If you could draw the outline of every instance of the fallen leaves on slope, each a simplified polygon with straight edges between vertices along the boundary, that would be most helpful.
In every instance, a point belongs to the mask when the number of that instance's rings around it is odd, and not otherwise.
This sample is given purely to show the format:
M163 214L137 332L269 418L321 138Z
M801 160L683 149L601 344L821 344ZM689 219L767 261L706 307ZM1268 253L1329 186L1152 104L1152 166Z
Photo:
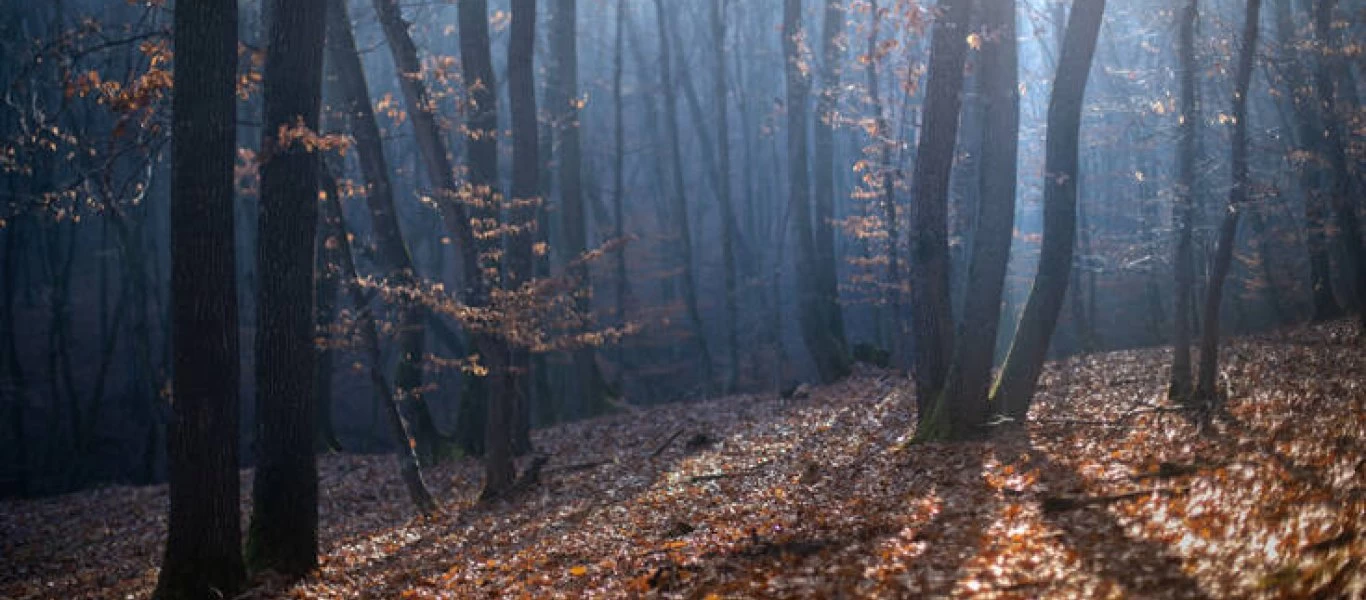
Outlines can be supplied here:
M1050 365L1029 427L1002 427L987 443L902 445L912 423L908 383L892 373L866 372L793 403L753 395L663 407L552 428L535 434L537 448L551 456L539 488L511 502L476 505L479 466L467 460L429 470L428 478L448 510L433 520L414 519L388 457L327 456L322 465L324 563L317 574L292 587L266 582L249 598L526 598L973 597L1334 597L1363 594L1366 516L1366 355L1351 324L1335 324L1234 341L1225 351L1227 411L1204 418L1165 401L1167 351L1145 350L1079 357ZM0 504L0 597L143 598L151 593L164 532L165 488L102 490L55 499Z

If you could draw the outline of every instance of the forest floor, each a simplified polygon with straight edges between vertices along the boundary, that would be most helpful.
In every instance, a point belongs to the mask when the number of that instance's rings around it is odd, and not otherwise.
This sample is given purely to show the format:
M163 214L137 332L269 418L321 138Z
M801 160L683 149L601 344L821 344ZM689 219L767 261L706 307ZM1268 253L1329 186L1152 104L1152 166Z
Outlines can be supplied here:
M1236 339L1226 348L1223 384L1230 399L1226 411L1207 420L1173 408L1163 398L1169 352L1151 349L1077 357L1049 365L1029 426L1001 426L991 440L974 444L905 444L913 420L909 385L889 372L867 372L791 401L753 395L643 409L536 432L536 446L551 457L537 487L511 502L477 505L480 467L473 459L437 466L426 474L445 511L433 519L414 518L390 456L331 456L321 459L323 566L315 575L293 586L263 578L242 598L561 598L936 597L1029 598L1042 597L1313 598L1362 597L1366 590L1366 344L1352 326L1343 322ZM147 598L154 585L165 530L165 486L105 489L50 499L0 503L0 598Z

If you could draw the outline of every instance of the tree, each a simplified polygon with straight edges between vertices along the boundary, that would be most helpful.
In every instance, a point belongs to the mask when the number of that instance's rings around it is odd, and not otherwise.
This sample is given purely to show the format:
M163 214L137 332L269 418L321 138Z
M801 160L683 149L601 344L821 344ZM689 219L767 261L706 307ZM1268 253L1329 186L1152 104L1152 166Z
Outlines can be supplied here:
M979 200L976 217L976 232L973 237L962 319L940 410L948 412L949 435L955 438L978 434L988 412L988 395L1003 292L1013 234L1017 180L1019 113L1020 100L1014 0L983 0L981 16L983 34L980 79L985 97Z
M237 7L234 1L177 3L174 12L176 62L173 77L177 90L172 106L171 321L174 395L169 433L170 491L169 533L155 596L162 600L196 600L235 595L245 581L241 551L238 458L239 365L233 216L237 59Z
M948 197L962 98L968 31L972 9L972 0L944 0L933 30L926 88L924 123L918 146L912 191L913 201L910 212L912 242L911 257L911 287L916 391L920 422L924 424L931 420L934 399L942 390L953 351L953 319L949 285L950 271L948 240Z
M246 557L252 569L273 571L290 576L302 576L317 567L318 482L314 444L315 395L314 362L314 255L319 192L319 161L309 141L319 131L326 0L270 0L267 5L267 47L264 78L265 120L261 151L258 269L261 276L257 326L257 462L253 492L254 501Z
M1215 401L1215 381L1218 368L1220 320L1223 286L1231 267L1240 214L1249 197L1248 97L1257 50L1261 4L1261 0L1248 0L1241 48L1237 60L1231 115L1234 128L1231 145L1232 184L1229 192L1228 205L1221 224L1203 311L1204 328L1201 336L1199 369L1195 394L1204 402Z
M1044 230L1038 270L1012 343L991 396L991 402L1016 420L1023 420L1030 406L1067 288L1075 239L1079 140L1082 108L1091 65L1105 7L1105 0L1077 0L1071 10L1048 110L1045 165Z
M536 212L541 203L539 140L535 84L534 53L536 33L536 0L513 0L511 34L508 49L507 67L513 142L513 167L511 198L507 220L513 232L507 241L508 263L505 272L505 286L514 290L530 281L534 274L534 230L540 226L536 221ZM516 392L513 419L513 450L521 454L530 451L530 407L531 379L527 376L532 366L529 351L520 349L513 349L507 384Z
M388 160L385 155L381 133L371 102L369 88L351 27L349 13L345 0L328 0L327 30L328 57L336 73L342 113L345 117L355 144L356 153L366 187L365 200L372 222L375 250L374 259L389 284L401 288L411 288L418 283L418 274L400 225ZM426 322L429 312L418 302L409 301L398 307L397 328L399 359L393 381L395 392L400 399L419 398L423 391L422 363L426 346ZM419 432L420 449L431 450L432 432ZM410 440L395 440L406 445Z
M816 289L818 307L830 339L835 347L831 350L841 356L848 355L843 316L839 301L838 276L835 246L834 172L836 168L834 135L838 117L838 104L845 45L844 35L845 14L842 0L825 0L821 36L822 57L820 91L817 99L813 140L813 161L814 165L813 190L814 217L812 222L816 260L814 285Z
M830 319L821 306L817 249L811 226L812 216L808 145L808 99L812 89L810 61L806 33L801 20L802 4L800 0L784 0L782 43L785 60L785 88L788 136L789 184L789 211L797 242L798 317L802 338L815 363L821 382L831 382L847 376L849 369L848 357L841 349L841 345L830 328Z
M1314 84L1323 118L1323 147L1332 170L1332 183L1328 192L1347 257L1348 269L1354 269L1348 276L1360 297L1360 325L1366 332L1366 250L1363 250L1362 230L1357 214L1357 208L1351 197L1352 180L1342 133L1333 74L1341 62L1336 57L1341 51L1340 32L1333 22L1336 0L1316 0L1314 5L1313 24L1318 43Z
M711 0L709 17L715 51L713 57L714 80L713 97L715 105L716 129L718 155L720 219L722 224L721 245L724 277L727 348L729 355L725 387L726 392L737 388L739 366L737 326L738 317L736 279L737 280L735 251L736 225L732 196L732 189L727 68L725 0Z
M1174 259L1175 288L1174 349L1169 385L1169 397L1183 401L1192 391L1190 313L1193 279L1192 231L1194 214L1196 131L1196 124L1200 117L1196 101L1196 71L1194 41L1195 23L1198 17L1198 0L1189 0L1180 14L1178 53L1180 57L1180 112L1178 119L1177 179L1172 217L1178 235Z
M710 390L713 383L711 356L697 299L694 265L695 257L691 227L689 220L684 168L674 72L666 5L664 0L655 0L657 27L660 40L660 80L665 109L665 130L671 163L669 186L667 193L670 198L672 217L676 222L680 248L679 259L682 268L679 276L686 310L698 350L704 388Z

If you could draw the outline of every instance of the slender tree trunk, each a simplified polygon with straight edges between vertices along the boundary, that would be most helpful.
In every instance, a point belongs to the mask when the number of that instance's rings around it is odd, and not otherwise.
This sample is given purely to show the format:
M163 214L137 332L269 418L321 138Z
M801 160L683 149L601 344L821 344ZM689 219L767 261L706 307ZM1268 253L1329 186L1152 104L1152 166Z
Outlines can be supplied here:
M1329 189L1330 201L1336 220L1337 228L1347 255L1345 275L1359 296L1366 295L1366 253L1363 249L1362 229L1358 217L1356 204L1351 197L1352 179L1342 133L1342 119L1339 113L1333 72L1347 66L1336 57L1342 52L1340 35L1333 22L1337 0L1316 0L1313 17L1318 53L1314 78L1316 91L1323 117L1323 144L1331 170L1332 183ZM1366 333L1366 300L1362 300L1360 310L1360 326Z
M469 170L468 191L471 214L477 221L496 224L467 229L478 242L470 248L476 252L475 263L479 268L466 272L467 287L478 286L480 293L467 300L467 304L482 306L488 302L487 285L483 278L484 267L493 268L496 245L488 240L487 234L497 227L497 208L502 199L498 192L497 115L497 95L490 48L487 0L462 0L458 7L458 19L462 67L467 100L465 127ZM489 390L485 428L485 479L481 497L487 500L500 496L511 487L515 474L512 458L511 426L514 404L506 370L510 364L506 343L491 332L479 332L475 334L477 348L489 375L483 379Z
M1075 239L1079 141L1081 117L1086 87L1106 2L1102 0L1077 0L1071 11L1049 107L1045 165L1044 230L1038 271L1012 344L991 397L992 403L1017 420L1023 420L1030 406L1067 288Z
M239 365L233 222L237 52L237 5L231 1L178 3L174 9L175 63L172 131L171 312L175 398L169 431L170 476L168 538L154 597L161 600L198 599L233 596L246 583L241 551L238 457Z
M814 210L813 227L816 256L816 281L819 309L825 322L825 327L835 346L834 351L841 355L848 355L843 316L839 300L837 259L835 245L835 201L834 174L836 170L834 136L837 123L843 60L845 55L845 12L842 0L825 0L821 37L822 56L820 91L817 99L813 143L813 159L815 173L813 179Z
M512 201L507 211L507 220L513 232L507 241L509 259L505 283L507 289L516 290L528 284L534 277L534 230L540 226L536 221L536 213L541 203L539 140L535 83L534 56L537 0L513 0L511 37L509 42L507 63L513 143ZM516 391L512 422L513 451L519 455L531 452L530 429L531 356L527 347L512 348L508 385Z
M314 452L315 386L314 258L319 188L319 159L298 137L319 132L326 0L271 0L267 6L267 47L264 80L265 126L261 149L261 186L257 261L261 278L256 337L257 383L257 463L253 491L253 512L248 536L247 561L254 570L269 570L300 578L318 565L318 494L316 456Z
M1191 336L1189 315L1194 275L1192 230L1194 215L1196 127L1200 112L1196 102L1196 72L1194 39L1199 0L1190 0L1179 14L1178 53L1180 57L1180 108L1178 127L1177 178L1173 219L1177 234L1176 250L1173 262L1175 277L1175 312L1173 340L1174 350L1168 390L1169 398L1185 400L1193 392L1192 379Z
M981 18L984 40L979 77L983 83L985 120L982 136L980 192L965 295L964 314L955 346L954 359L942 399L941 411L948 411L951 437L964 437L979 434L988 414L988 394L1013 230L1017 181L1019 116L1018 56L1015 4L1013 0L983 0Z
M617 0L616 11L612 84L613 104L613 213L614 231L613 236L619 245L615 253L615 306L618 326L628 323L628 307L629 283L627 269L624 214L625 176L625 108L623 102L625 37L627 0ZM620 374L616 385L620 390L623 384L625 367L625 346L618 343L616 360Z
M912 193L913 201L910 212L912 237L911 266L911 285L916 388L919 419L923 425L935 418L931 410L934 400L942 391L953 352L953 320L949 286L950 270L948 239L948 198L962 98L968 33L973 0L945 0L934 25L927 78L924 124L918 147Z
M737 270L735 253L736 221L732 197L732 170L730 144L730 125L728 95L725 0L711 0L710 20L714 47L714 95L719 172L719 201L721 214L722 234L721 246L724 275L726 334L728 353L728 366L724 389L725 393L734 391L738 385L739 369Z
M19 358L18 329L15 307L17 300L18 275L17 270L20 258L19 220L4 227L4 253L3 262L5 270L2 312L0 318L4 328L3 345L5 357L0 365L7 378L1 382L5 395L11 403L8 423L14 444L15 493L20 496L28 495L30 486L29 443L26 428L28 394L26 377L22 363ZM11 185L11 196L15 195Z
M1237 61L1233 99L1231 113L1234 127L1231 152L1232 184L1230 190L1227 209L1220 227L1216 250L1203 311L1204 328L1201 335L1199 371L1197 379L1196 396L1205 402L1214 402L1216 398L1215 386L1218 367L1218 348L1221 321L1220 314L1224 284L1231 267L1240 214L1249 197L1248 97L1257 50L1261 4L1261 0L1248 0L1241 48Z
M784 55L786 62L785 75L790 189L789 194L789 225L795 228L798 255L796 260L797 272L798 317L802 338L815 364L821 382L830 382L843 378L849 372L849 360L830 327L830 316L823 310L820 290L817 247L813 231L808 146L809 111L808 106L812 85L807 33L801 22L802 4L799 0L785 0L782 33Z
M398 220L398 214L388 161L385 154L380 130L372 107L369 88L353 33L345 0L328 0L327 32L329 58L335 66L341 96L341 108L347 119L366 187L365 200L371 216L376 253L374 257L388 284L401 288L410 288L418 283L418 273ZM394 378L395 391L402 406L405 402L414 407L419 425L417 436L420 455L431 461L440 451L439 437L427 411L423 393L422 363L426 346L425 324L428 312L419 302L407 301L397 307L399 361Z
M660 71L662 92L665 102L665 130L672 167L669 174L673 218L677 223L680 250L679 254L682 270L680 277L685 306L698 350L698 359L702 372L701 376L704 388L710 391L713 384L712 361L698 302L694 269L695 257L688 207L682 151L674 73L667 15L664 0L655 0L658 30L660 38Z
M438 512L439 508L427 487L422 473L420 460L416 451L416 441L411 435L406 420L402 414L398 397L384 378L384 362L380 348L378 330L373 311L367 306L369 299L357 282L359 278L355 264L349 231L342 211L335 178L323 167L322 180L327 193L321 204L324 227L322 235L328 247L335 248L341 277L348 281L354 307L359 315L357 327L370 363L369 374L377 403L382 405L393 436L395 454L401 478L415 507L421 512L428 515Z

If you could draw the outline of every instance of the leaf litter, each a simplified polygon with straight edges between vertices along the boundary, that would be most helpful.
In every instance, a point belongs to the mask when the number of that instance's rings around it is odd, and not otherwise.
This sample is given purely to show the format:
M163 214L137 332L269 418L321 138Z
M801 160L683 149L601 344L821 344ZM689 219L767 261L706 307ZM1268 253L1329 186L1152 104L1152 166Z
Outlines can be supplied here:
M539 486L507 502L477 504L480 465L471 459L430 467L427 478L446 509L433 519L416 518L389 457L337 455L320 458L322 566L298 584L259 577L242 598L796 598L800 597L1145 598L1362 598L1366 584L1366 355L1359 332L1345 321L1235 339L1223 349L1226 409L1205 414L1176 407L1165 398L1169 350L1147 349L1075 357L1049 364L1028 426L1000 425L986 442L907 445L913 422L912 389L903 375L870 369L794 401L751 395L641 409L535 432L537 450L549 456ZM166 489L159 487L102 489L51 499L0 502L0 598L149 598L165 537ZM243 472L243 499L249 503L250 476Z

